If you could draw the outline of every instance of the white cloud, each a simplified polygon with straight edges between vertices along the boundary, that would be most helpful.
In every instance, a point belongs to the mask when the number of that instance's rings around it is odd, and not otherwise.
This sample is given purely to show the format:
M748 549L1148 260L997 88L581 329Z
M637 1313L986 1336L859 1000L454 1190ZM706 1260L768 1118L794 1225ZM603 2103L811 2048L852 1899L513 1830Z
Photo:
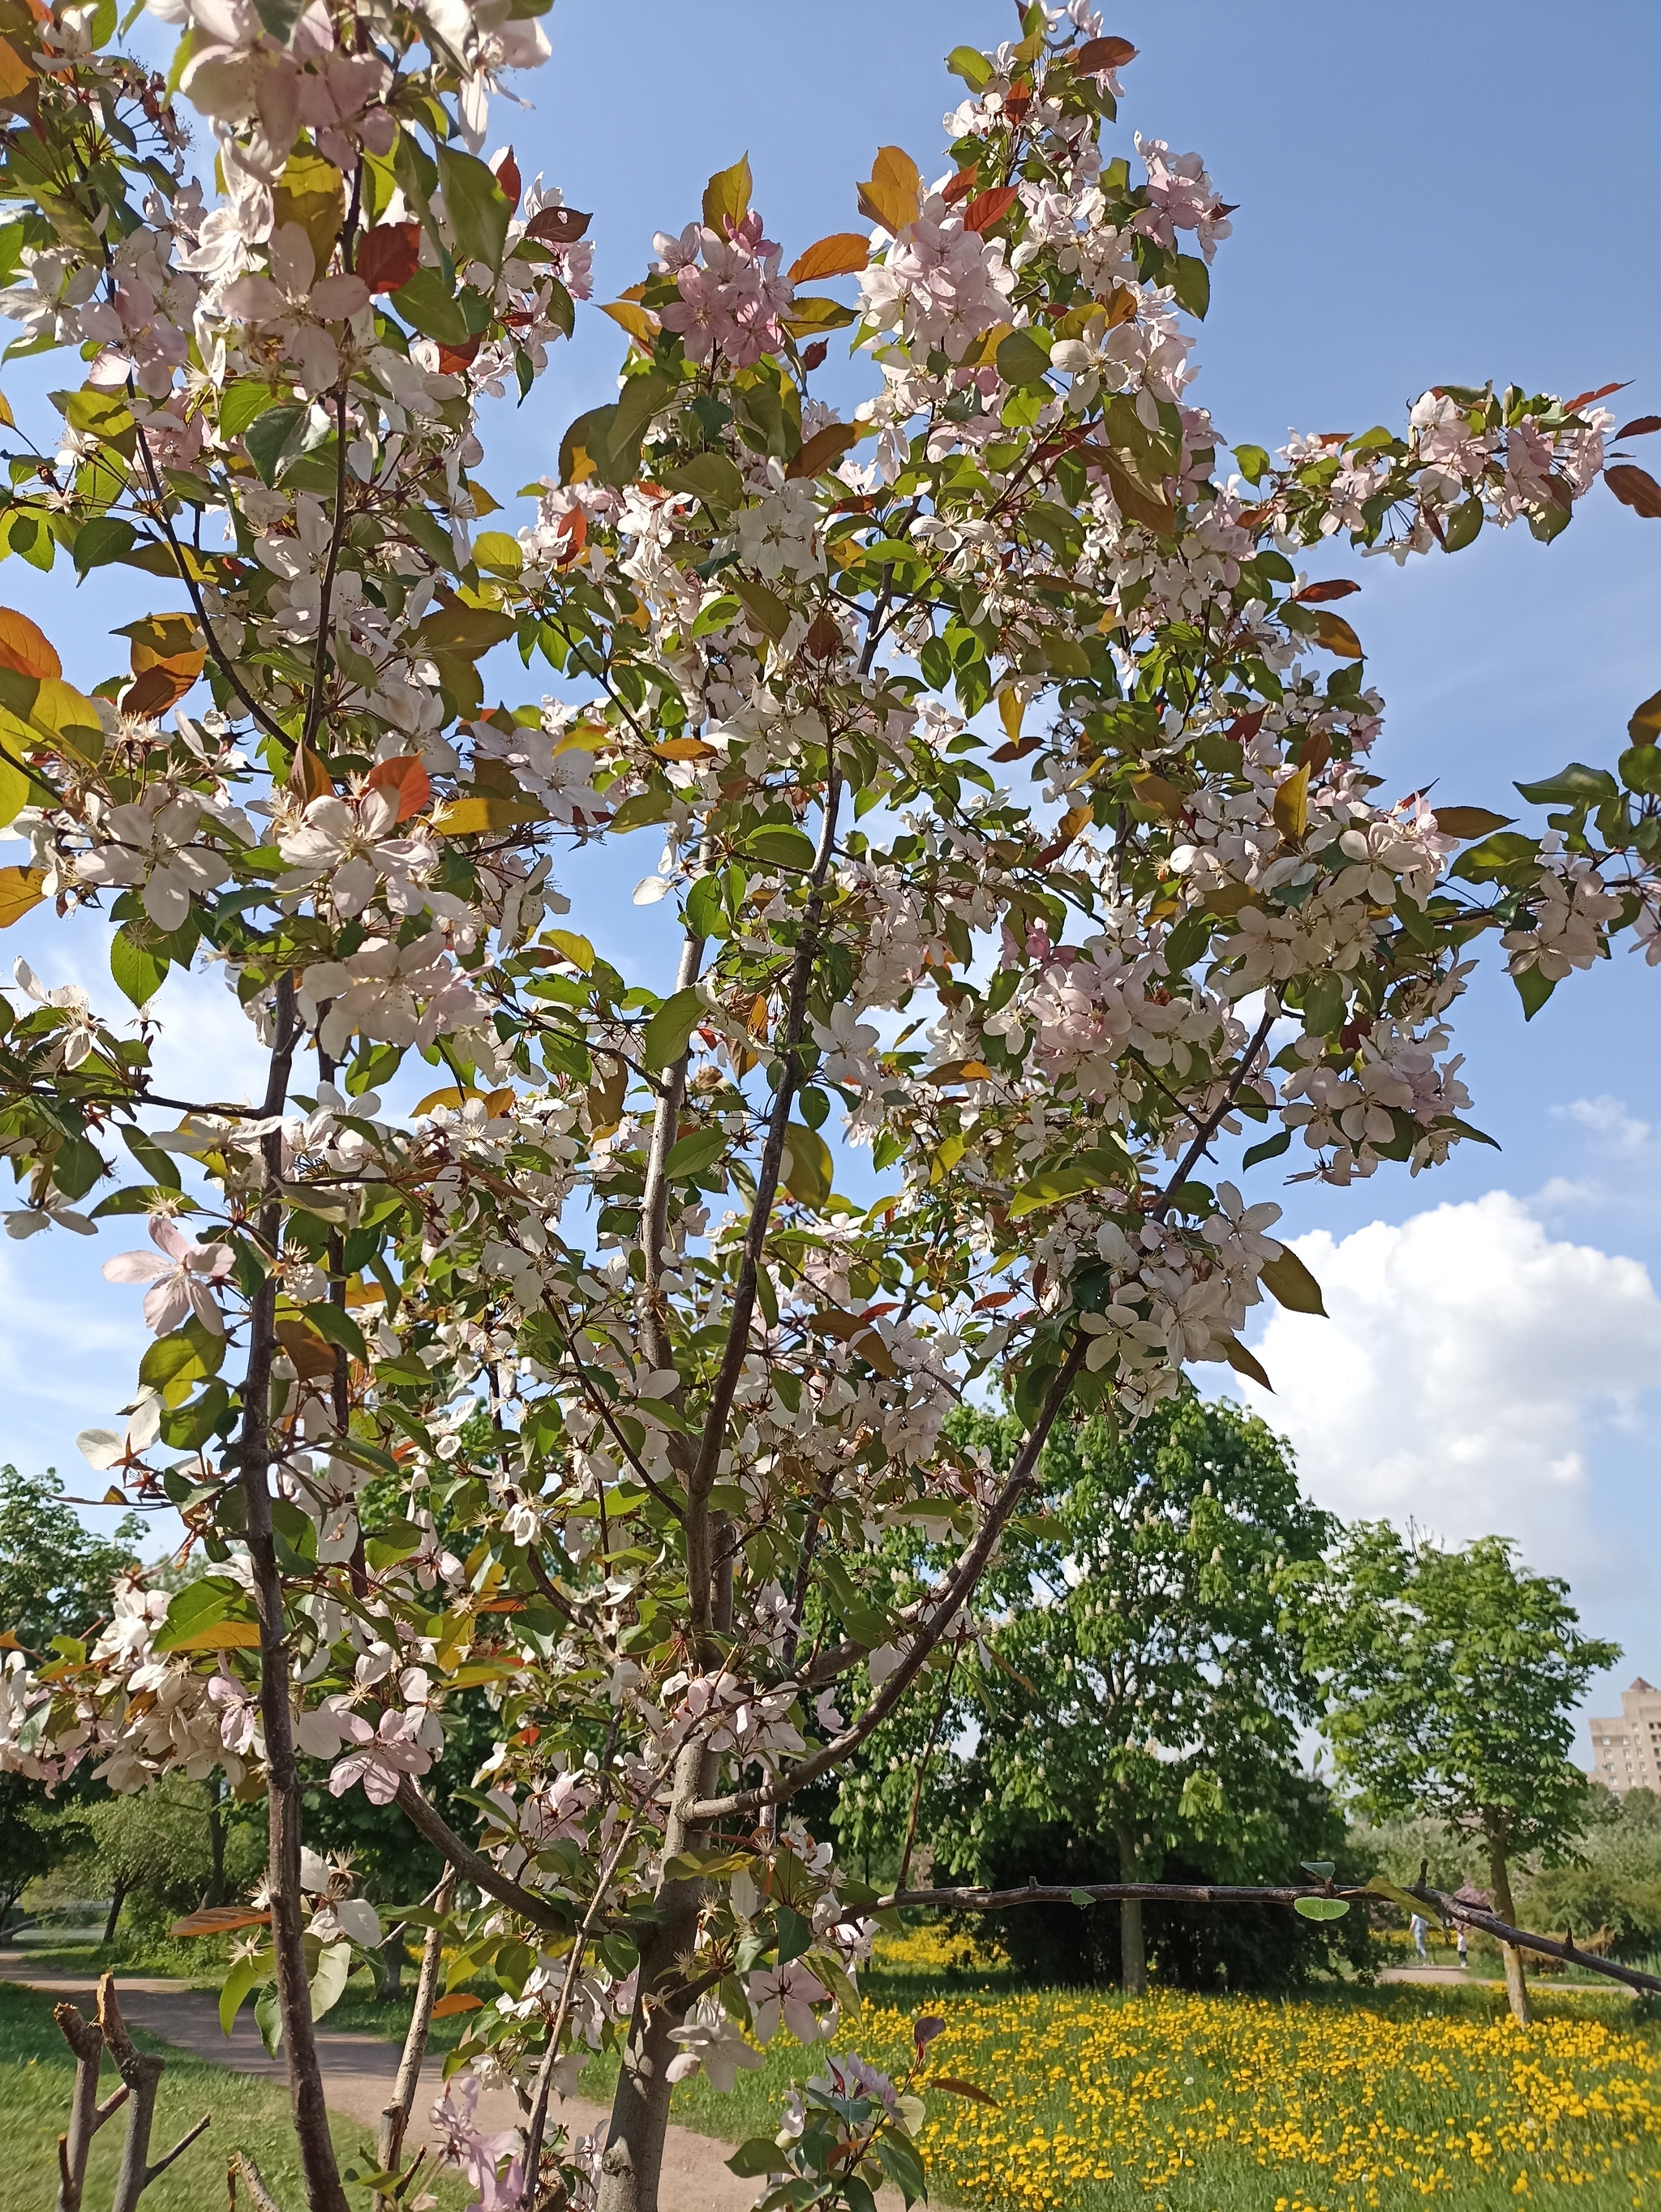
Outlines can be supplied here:
M1583 1097L1550 1109L1553 1120L1572 1121L1590 1133L1603 1149L1623 1157L1632 1157L1646 1149L1653 1133L1649 1123L1630 1114L1624 1101L1605 1094L1594 1098Z
M1636 1429L1640 1394L1661 1371L1661 1302L1640 1261L1551 1238L1518 1198L1500 1190L1471 1203L1444 1205L1396 1224L1376 1222L1338 1242L1323 1231L1297 1240L1297 1248L1323 1287L1328 1321L1275 1310L1253 1346L1275 1384L1275 1397L1244 1385L1251 1403L1294 1443L1305 1484L1318 1502L1348 1517L1414 1518L1451 1542L1492 1532L1517 1537L1532 1564L1570 1576L1585 1594L1629 1588L1638 1564L1592 1525L1588 1462L1599 1432Z

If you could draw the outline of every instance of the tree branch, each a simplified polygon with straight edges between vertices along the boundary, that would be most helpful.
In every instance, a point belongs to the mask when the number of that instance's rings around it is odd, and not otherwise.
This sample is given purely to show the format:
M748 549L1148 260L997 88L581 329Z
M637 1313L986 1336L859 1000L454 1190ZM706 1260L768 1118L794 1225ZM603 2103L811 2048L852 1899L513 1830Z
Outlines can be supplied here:
M552 1933L568 1933L567 1919L553 1912L546 1903L499 1871L487 1858L467 1844L453 1829L422 1792L413 1778L405 1774L400 1779L396 1801L421 1835L439 1851L454 1869L480 1889Z

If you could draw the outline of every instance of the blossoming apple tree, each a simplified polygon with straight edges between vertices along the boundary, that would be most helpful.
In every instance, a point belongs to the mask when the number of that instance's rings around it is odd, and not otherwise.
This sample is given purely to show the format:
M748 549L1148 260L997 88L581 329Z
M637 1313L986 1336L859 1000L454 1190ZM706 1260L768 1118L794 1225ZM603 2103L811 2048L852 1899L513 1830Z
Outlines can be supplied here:
M123 52L113 6L3 0L0 68L12 353L79 349L55 436L10 459L3 544L20 561L144 576L124 667L82 693L32 621L0 614L0 800L29 858L0 874L0 916L104 917L111 1000L19 969L0 1036L0 1139L22 1190L14 1233L132 1217L149 1237L104 1273L142 1290L154 1340L119 1414L82 1442L121 1498L176 1511L204 1572L171 1597L131 1578L88 1642L3 1655L0 1763L52 1783L82 1765L125 1790L177 1768L269 1796L271 1871L228 1983L286 2049L308 2204L341 2212L311 2024L375 1921L301 1845L299 1761L405 1813L460 1882L425 1907L431 1960L501 1985L464 2040L444 2124L485 2202L654 2207L671 2083L697 2068L728 2081L782 2021L806 2039L851 2006L877 1904L791 1809L976 1634L975 1594L1058 1419L1107 1406L1131 1421L1198 1361L1256 1370L1240 1332L1262 1291L1308 1308L1319 1294L1244 1183L1280 1155L1322 1182L1435 1166L1472 1136L1451 1022L1477 945L1494 931L1532 1000L1628 927L1661 945L1654 702L1614 776L1570 769L1548 834L1386 790L1360 638L1299 562L1329 539L1406 559L1518 521L1549 540L1601 473L1609 415L1517 387L1429 391L1401 425L1220 453L1189 356L1228 214L1198 158L1106 137L1130 50L1086 5L1025 10L1011 44L951 56L965 92L936 179L886 147L858 192L865 223L785 258L734 164L608 313L629 342L616 391L570 425L526 527L491 527L480 409L534 386L591 286L587 218L488 144L496 81L548 55L534 0L152 0L179 40L165 78ZM917 2194L916 2093L843 2061L739 2160L778 2203L866 2206L883 2174ZM151 1048L189 972L233 990L267 1058L255 1100L161 1096ZM488 1696L497 1733L465 1836L423 1790L457 1697ZM947 1442L945 1417L984 1377L1002 1382L1027 1433L1007 1476ZM953 1564L916 1597L888 1603L870 1570L885 1529L910 1521L953 1541ZM606 2139L565 2143L550 2104L601 2044L623 2051ZM628 842L649 915L569 910L591 848ZM830 333L846 328L874 388L849 421L812 394ZM469 2123L481 2078L519 2086L526 2124L510 2144ZM397 2130L374 2186L400 2198Z

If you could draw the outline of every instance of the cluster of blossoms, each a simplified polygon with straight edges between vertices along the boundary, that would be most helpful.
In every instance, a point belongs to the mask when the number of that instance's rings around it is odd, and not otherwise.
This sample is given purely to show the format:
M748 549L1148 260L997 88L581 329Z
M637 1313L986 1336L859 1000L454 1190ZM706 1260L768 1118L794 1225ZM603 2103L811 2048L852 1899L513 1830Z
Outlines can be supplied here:
M1224 482L1191 352L1227 210L1197 156L1103 147L1129 52L1085 5L1027 11L1020 41L952 60L968 86L936 183L889 147L860 192L871 231L824 239L784 272L738 164L613 311L631 344L616 392L573 422L524 526L492 528L478 403L533 386L591 285L587 219L484 144L496 80L548 52L536 18L455 0L344 27L313 4L283 38L246 0L166 0L223 187L208 205L163 84L88 53L32 90L36 122L98 204L27 253L5 303L31 343L88 349L57 443L14 488L9 546L166 578L159 607L125 627L129 666L83 696L33 623L0 615L0 795L27 860L0 873L4 913L102 914L137 1035L25 966L0 1018L0 1144L26 1194L9 1231L88 1230L119 1131L142 1176L98 1204L149 1217L150 1247L110 1261L156 1336L131 1401L82 1446L132 1501L178 1512L198 1577L171 1595L133 1577L84 1645L3 1657L0 1765L54 1786L82 1768L123 1790L174 1771L270 1789L274 1864L291 1863L302 1808L294 1761L405 1815L465 1880L434 1937L501 1991L472 2014L440 2127L484 2205L626 2204L689 2073L728 2087L778 2031L827 2037L852 2004L878 1899L789 1809L975 1638L975 1592L1064 1407L1145 1411L1206 1360L1256 1370L1242 1336L1264 1293L1308 1307L1310 1285L1246 1174L1291 1148L1320 1181L1438 1164L1470 1131L1451 1019L1479 932L1498 929L1527 1005L1630 925L1661 958L1652 743L1538 794L1568 811L1542 842L1479 811L1384 797L1371 766L1383 724L1355 634L1294 562L1311 545L1459 550L1488 520L1554 535L1600 472L1603 416L1521 392L1433 392L1394 433L1240 448ZM911 2091L840 2058L804 2087L774 2146L777 2188L913 2172ZM374 1916L336 1874L271 1887L236 1983L300 2021ZM155 1097L151 1045L197 960L228 984L268 1059L260 1103ZM958 1443L951 1415L984 1376L1001 1381L1027 1439L1003 1471ZM622 2049L606 2140L560 2141L547 2116L595 2050ZM625 927L586 915L609 881L563 855L643 830ZM845 422L810 387L839 326L879 386ZM546 696L490 705L483 658L509 641L552 672ZM135 154L89 159L90 85L127 100ZM532 2120L509 2137L478 2124L479 2085L510 2083ZM326 2130L301 2145L317 2212L342 2206ZM476 1772L449 1775L466 1712L491 1738ZM896 1583L891 1539L932 1546L928 1573ZM858 299L803 295L812 270Z

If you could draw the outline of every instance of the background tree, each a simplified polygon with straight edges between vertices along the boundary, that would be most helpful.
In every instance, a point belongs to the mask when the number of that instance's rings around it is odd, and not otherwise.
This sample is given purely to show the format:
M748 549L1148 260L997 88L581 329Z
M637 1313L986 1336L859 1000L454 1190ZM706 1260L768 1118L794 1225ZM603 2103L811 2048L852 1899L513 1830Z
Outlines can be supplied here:
M1309 1660L1323 1693L1322 1724L1339 1772L1353 1785L1360 1806L1377 1819L1432 1814L1456 1833L1481 1835L1494 1911L1516 1925L1511 1872L1519 1856L1538 1851L1548 1860L1566 1855L1591 1814L1588 1778L1569 1760L1576 1708L1592 1675L1620 1658L1617 1645L1582 1636L1564 1581L1520 1566L1507 1540L1491 1536L1455 1551L1377 1522L1352 1528L1339 1550L1330 1583L1310 1613ZM1503 1947L1512 2014L1525 2024L1530 2014L1519 1952Z
M114 1585L119 1575L137 1565L146 1525L137 1513L126 1513L109 1536L91 1533L64 1496L56 1470L27 1475L9 1462L0 1468L0 1632L8 1631L24 1646L45 1650L55 1636L79 1636L110 1612Z
M1298 1627L1299 1577L1333 1540L1336 1523L1303 1498L1287 1447L1262 1420L1228 1401L1207 1402L1189 1387L1126 1433L1102 1415L1053 1437L1042 1465L1042 1508L1013 1531L986 1585L992 1668L964 1651L963 1705L978 1735L953 1792L972 1814L974 1878L1002 1882L1035 1827L1065 1835L1068 1861L1101 1881L1104 1856L1124 1881L1156 1877L1171 1851L1293 1875L1299 1856L1322 1857L1320 1818L1295 1820L1303 1850L1289 1850L1284 1808L1297 1792L1293 1759L1299 1723L1313 1713ZM1123 1984L1135 1993L1147 1986L1142 1908L1135 1900L1119 1908ZM968 1432L1006 1464L1019 1441L1017 1425L977 1417ZM1054 1880L1035 1859L1025 1870Z

